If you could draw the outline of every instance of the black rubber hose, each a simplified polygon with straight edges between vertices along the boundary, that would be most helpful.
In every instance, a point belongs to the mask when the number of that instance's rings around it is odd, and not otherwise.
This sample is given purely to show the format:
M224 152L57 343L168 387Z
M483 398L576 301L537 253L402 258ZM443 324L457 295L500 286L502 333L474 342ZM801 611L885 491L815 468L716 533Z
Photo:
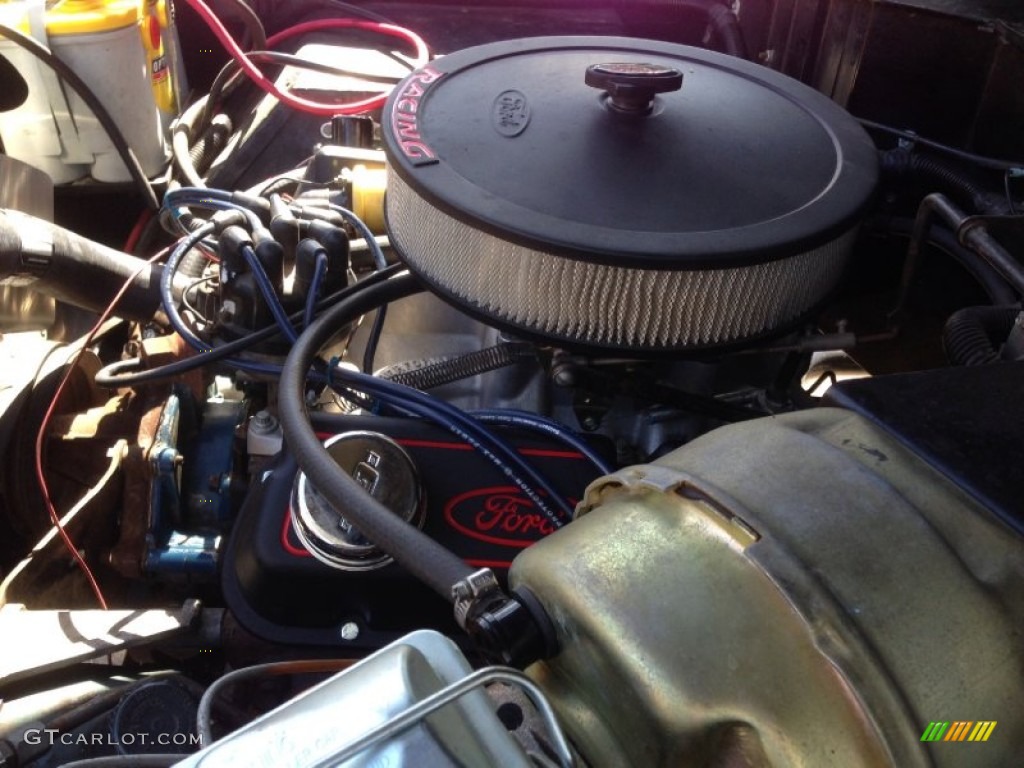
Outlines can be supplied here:
M961 160L975 166L1004 173L1009 170L1017 169L1024 166L1024 162L991 157L959 149L924 137L911 130L899 128L863 118L856 118L864 127L870 130L895 136L911 144L927 147L932 150Z
M383 331L387 316L387 307L382 307L377 311L373 322L364 352L362 368L363 372L369 375L373 375L374 360L376 353Z
M943 337L943 345L949 362L954 365L969 366L990 364L1000 361L1000 348L1009 335L1021 311L1020 307L969 307L958 311L949 318L944 328Z
M346 516L365 537L394 558L396 562L447 600L453 600L452 587L472 573L473 569L458 557L413 526L403 521L372 497L337 465L324 448L309 422L305 406L305 381L321 347L341 328L373 309L423 290L413 275L404 274L353 295L329 309L301 334L289 354L280 378L278 409L285 439L299 466L316 489L335 509L344 510Z
M210 166L226 145L233 130L232 122L228 116L223 114L219 114L214 117L209 126L204 129L201 135L189 151L193 167L200 176L206 173Z
M955 164L941 158L901 148L880 152L882 170L901 175L907 174L918 177L931 186L937 186L942 191L957 196L963 204L969 205L974 211L987 214L1009 214L1009 206L1004 196L990 191Z
M725 4L716 2L711 4L707 9L709 23L721 43L724 52L733 56L749 60L749 53L736 14Z
M19 284L79 307L95 311L102 311L125 282L138 270L140 263L138 258L95 242L41 219L17 212L0 209L0 281L15 277ZM161 304L159 283L162 267L158 265L148 266L132 280L132 285L118 305L118 315L129 319L150 320Z
M228 142L232 129L230 118L224 115L217 115L196 143L188 148L187 153L178 152L176 158L180 169L191 183L199 182L196 186L205 186L201 178ZM187 277L198 279L203 276L208 261L199 249L192 249L183 257L177 272ZM179 220L190 231L194 231L203 223L189 212ZM187 142L189 127L184 125L176 135L177 140Z

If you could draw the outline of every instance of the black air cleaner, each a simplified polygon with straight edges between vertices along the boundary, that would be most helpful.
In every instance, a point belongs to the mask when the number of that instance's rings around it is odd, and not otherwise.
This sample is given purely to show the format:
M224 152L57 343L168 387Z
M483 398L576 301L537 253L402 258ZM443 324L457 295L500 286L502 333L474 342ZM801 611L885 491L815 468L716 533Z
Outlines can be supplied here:
M473 313L521 331L578 345L639 350L699 349L760 337L794 322L820 302L835 285L847 261L858 217L872 193L877 174L875 149L861 127L840 107L806 86L758 65L699 49L632 39L551 37L496 43L453 53L415 72L395 89L384 111L384 139L390 166L386 207L391 240L410 267L438 292Z

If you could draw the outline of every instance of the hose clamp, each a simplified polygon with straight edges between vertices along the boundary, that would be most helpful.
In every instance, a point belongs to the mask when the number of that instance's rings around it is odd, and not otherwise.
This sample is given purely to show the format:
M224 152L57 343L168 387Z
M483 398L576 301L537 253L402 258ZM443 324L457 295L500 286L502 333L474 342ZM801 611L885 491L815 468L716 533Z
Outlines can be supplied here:
M452 593L455 618L459 626L463 629L467 629L467 619L474 611L475 607L502 595L501 587L495 575L490 569L484 568L472 573L452 586Z

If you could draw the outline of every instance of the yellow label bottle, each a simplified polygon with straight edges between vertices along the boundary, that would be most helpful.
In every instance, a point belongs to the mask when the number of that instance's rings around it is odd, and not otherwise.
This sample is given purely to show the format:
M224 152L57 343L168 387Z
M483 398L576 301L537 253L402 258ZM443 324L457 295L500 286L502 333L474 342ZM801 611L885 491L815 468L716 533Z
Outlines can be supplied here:
M46 12L46 32L52 52L75 69L110 114L138 158L146 174L152 176L162 171L167 159L166 128L177 111L174 93L172 67L165 53L164 38L168 16L165 0L60 0ZM71 105L83 140L93 151L92 177L102 181L121 181L130 178L126 168L101 127L81 100L71 96Z

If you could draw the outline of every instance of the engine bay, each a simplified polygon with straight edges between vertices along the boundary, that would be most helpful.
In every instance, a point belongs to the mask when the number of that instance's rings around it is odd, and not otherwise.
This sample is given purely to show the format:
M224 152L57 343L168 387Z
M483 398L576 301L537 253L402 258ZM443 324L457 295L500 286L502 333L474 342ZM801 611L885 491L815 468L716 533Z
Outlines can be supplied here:
M1024 504L1021 499L1024 356L1024 197L1024 15L1012 4L926 0L719 0L502 3L17 0L0 8L0 356L5 359L0 418L0 766L203 765L1011 766L1024 750Z

